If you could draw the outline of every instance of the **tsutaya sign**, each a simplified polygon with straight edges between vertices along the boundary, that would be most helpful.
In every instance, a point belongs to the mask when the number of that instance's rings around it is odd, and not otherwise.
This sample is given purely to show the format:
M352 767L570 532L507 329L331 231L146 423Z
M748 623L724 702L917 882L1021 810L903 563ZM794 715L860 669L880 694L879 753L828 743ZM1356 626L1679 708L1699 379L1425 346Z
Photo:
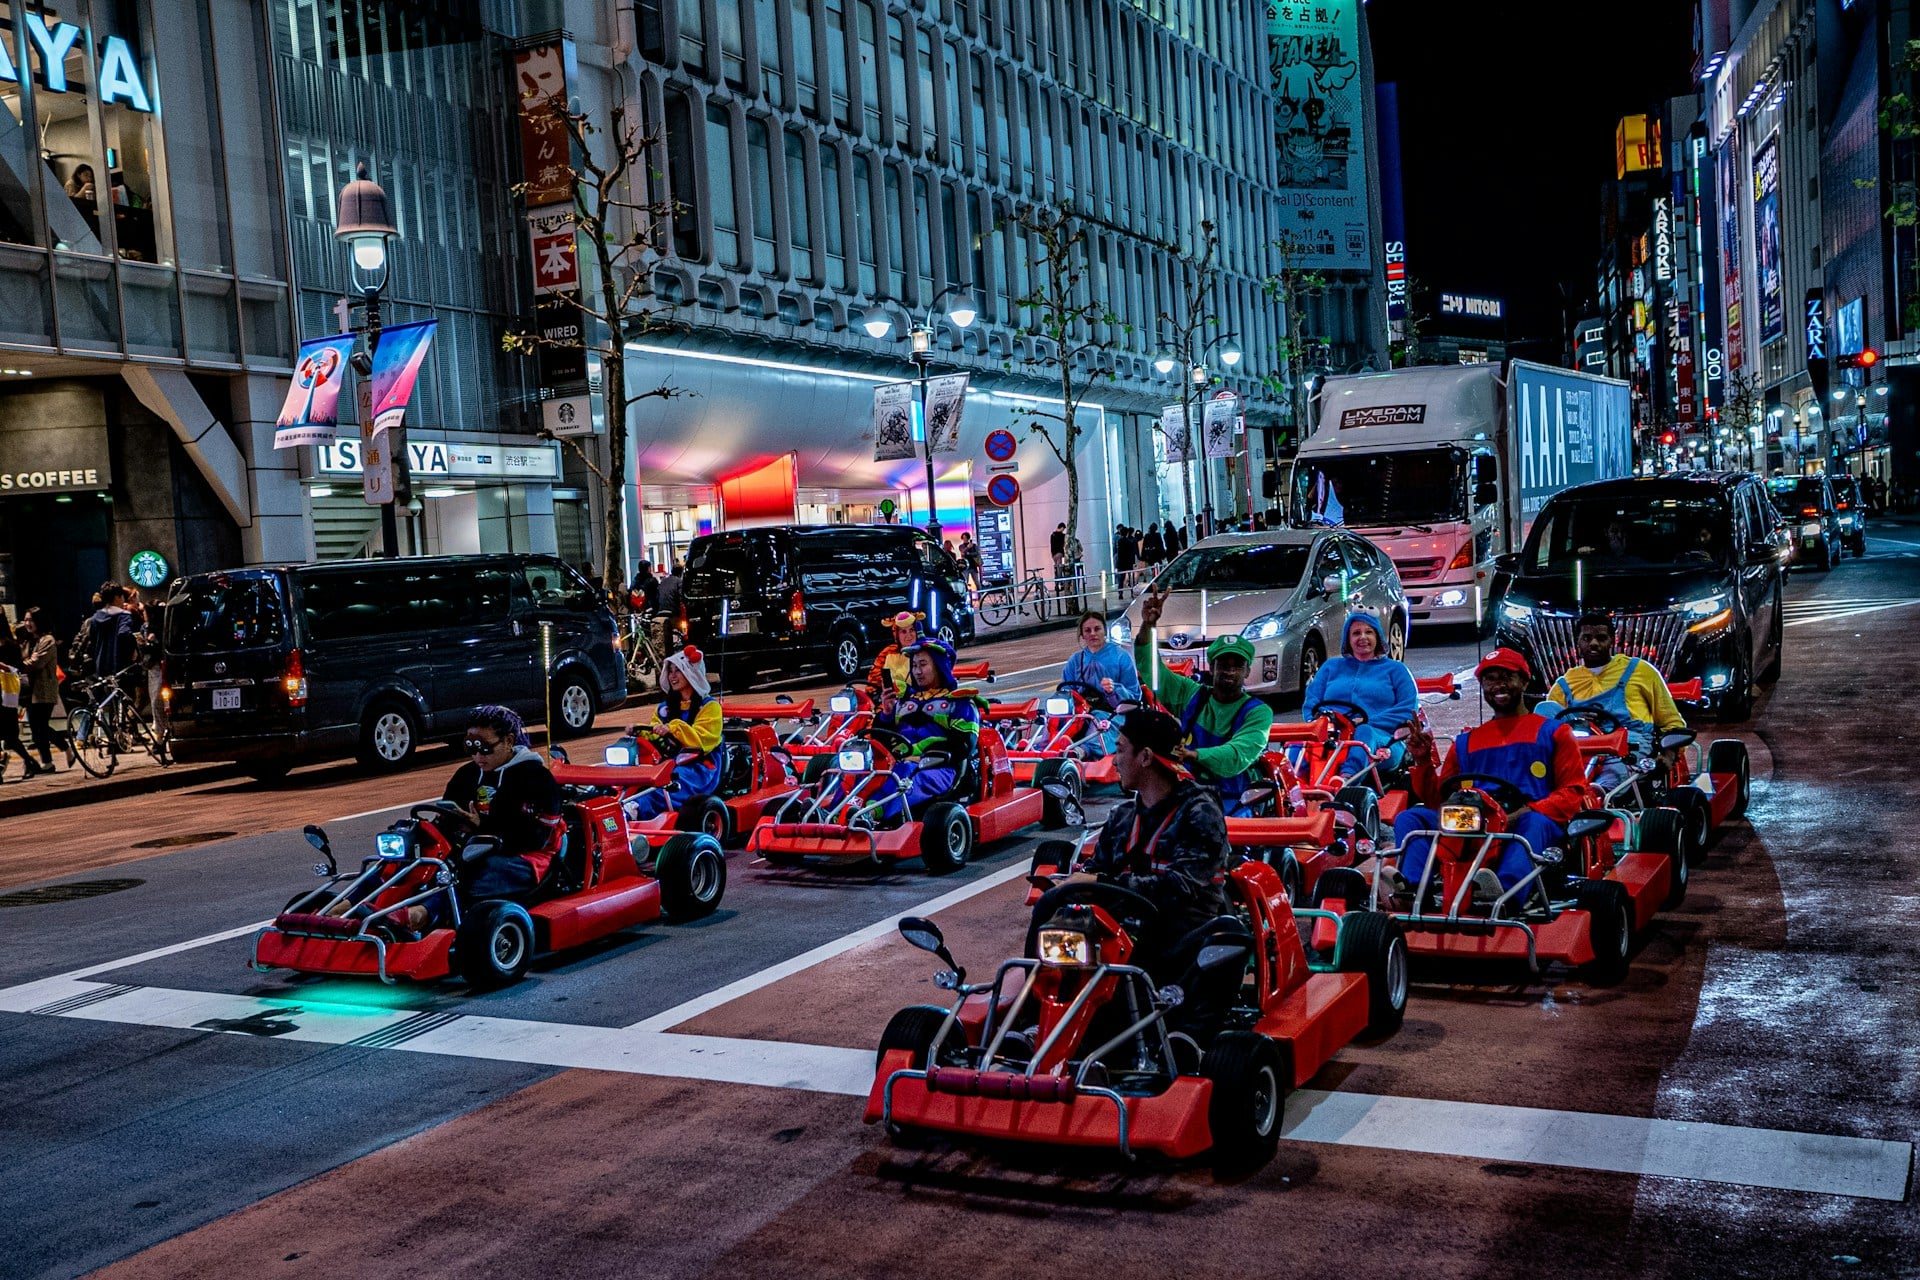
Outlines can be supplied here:
M124 37L110 34L101 40L98 77L100 101L104 104L122 103L135 111L152 112L151 100L132 51ZM31 48L37 55L42 86L49 92L62 93L70 89L66 69L66 59L84 34L81 27L64 21L49 25L41 14L30 11L23 15ZM0 81L18 83L20 77L6 42L0 39Z

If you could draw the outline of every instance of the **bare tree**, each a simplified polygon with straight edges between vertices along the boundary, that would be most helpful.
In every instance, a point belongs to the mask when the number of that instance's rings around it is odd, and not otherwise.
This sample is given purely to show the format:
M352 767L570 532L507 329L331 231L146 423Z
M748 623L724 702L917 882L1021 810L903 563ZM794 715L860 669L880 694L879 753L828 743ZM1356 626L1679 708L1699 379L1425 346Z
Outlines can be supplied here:
M1286 399L1292 413L1297 445L1310 433L1305 395L1307 368L1325 365L1329 343L1326 338L1308 336L1307 301L1326 292L1330 279L1326 272L1304 266L1306 246L1289 233L1271 245L1279 268L1263 282L1267 296L1282 305L1285 331L1276 344L1276 353L1280 358L1280 368L1268 377L1269 390L1278 398Z
M1013 221L1038 243L1040 253L1033 261L1034 287L1015 303L1025 315L1015 334L1031 342L1034 353L1023 362L1036 374L1051 366L1060 388L1061 406L1058 411L1034 405L1016 411L1030 419L1030 433L1044 439L1062 465L1068 481L1069 534L1067 552L1070 573L1079 573L1082 549L1077 450L1083 431L1077 414L1096 378L1114 379L1110 356L1128 329L1102 299L1092 297L1088 277L1087 224L1066 201L1056 206L1027 209Z
M537 330L507 333L502 341L506 351L532 355L544 347L584 351L599 358L608 450L604 466L574 437L557 437L544 427L539 434L571 448L602 485L607 515L600 561L610 584L618 579L625 561L624 501L630 406L648 399L669 399L693 393L667 383L631 394L625 376L625 342L635 337L671 328L672 306L651 293L652 268L664 255L665 235L679 206L671 200L635 199L636 186L647 171L647 155L661 144L656 134L641 135L622 104L614 105L604 130L557 93L545 105L568 133L577 247L588 256L581 289L553 296L578 313L577 337L551 338ZM614 591L618 611L626 612L626 593ZM524 183L514 193L525 195Z
M1203 365L1206 349L1218 335L1209 335L1206 330L1219 327L1220 320L1212 308L1213 293L1219 273L1217 227L1211 220L1204 220L1199 224L1202 246L1198 257L1180 254L1181 290L1175 301L1176 311L1162 311L1156 318L1156 324L1172 343L1171 355L1177 360L1183 423L1187 431L1188 458L1197 447L1202 468L1206 468L1204 431L1196 433L1192 400L1192 369ZM1181 471L1188 522L1192 526L1195 511L1190 470L1183 462ZM1210 523L1217 513L1207 511Z

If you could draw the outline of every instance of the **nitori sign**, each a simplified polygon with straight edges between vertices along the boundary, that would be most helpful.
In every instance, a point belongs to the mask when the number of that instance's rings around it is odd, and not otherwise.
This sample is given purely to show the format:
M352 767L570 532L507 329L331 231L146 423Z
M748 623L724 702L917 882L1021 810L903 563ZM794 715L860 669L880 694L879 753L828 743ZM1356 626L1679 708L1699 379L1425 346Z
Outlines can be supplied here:
M150 113L154 109L130 45L122 36L112 35L102 38L99 48L99 101L104 104L122 103L133 110ZM84 34L80 27L63 21L49 25L41 14L30 11L23 15L30 48L39 64L38 82L47 92L62 93L69 91L66 61ZM19 83L20 76L6 41L0 41L0 82Z

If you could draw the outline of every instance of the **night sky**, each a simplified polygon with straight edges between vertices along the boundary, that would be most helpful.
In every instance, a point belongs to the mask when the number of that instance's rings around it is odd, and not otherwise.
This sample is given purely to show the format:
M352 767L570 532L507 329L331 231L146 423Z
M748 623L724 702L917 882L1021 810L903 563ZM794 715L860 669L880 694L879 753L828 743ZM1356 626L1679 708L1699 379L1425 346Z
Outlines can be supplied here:
M1373 0L1368 9L1378 80L1399 85L1408 264L1421 289L1490 294L1507 300L1509 338L1559 338L1561 300L1555 282L1572 291L1568 306L1582 311L1594 292L1594 268L1600 249L1600 183L1612 176L1614 126L1622 115L1640 113L1689 90L1692 5L1685 0L1613 0L1577 6L1432 0ZM1554 353L1537 348L1515 353L1552 360Z

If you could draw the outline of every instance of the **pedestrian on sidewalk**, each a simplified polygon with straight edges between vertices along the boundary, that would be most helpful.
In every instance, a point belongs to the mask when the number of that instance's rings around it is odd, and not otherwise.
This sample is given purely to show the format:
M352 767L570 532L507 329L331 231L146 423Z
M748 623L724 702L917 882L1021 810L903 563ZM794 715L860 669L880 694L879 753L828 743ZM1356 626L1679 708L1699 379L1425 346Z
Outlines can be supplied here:
M13 626L4 613L0 611L0 781L4 781L5 772L10 753L21 755L27 779L46 771L29 753L19 734L19 718L26 681L23 649Z
M26 694L27 716L39 762L49 771L53 770L52 748L58 745L65 753L69 769L77 762L69 734L55 731L51 724L54 707L60 696L57 637L52 633L45 609L36 606L25 610L19 633L29 682Z

